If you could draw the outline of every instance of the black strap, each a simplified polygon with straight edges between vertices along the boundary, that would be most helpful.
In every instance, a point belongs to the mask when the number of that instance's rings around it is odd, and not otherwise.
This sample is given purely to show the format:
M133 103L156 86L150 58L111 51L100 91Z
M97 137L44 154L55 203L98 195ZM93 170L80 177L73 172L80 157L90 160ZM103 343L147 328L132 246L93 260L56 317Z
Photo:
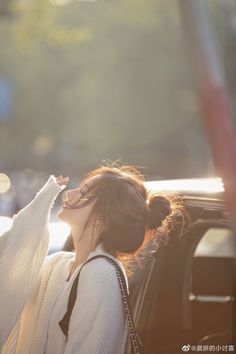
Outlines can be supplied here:
M80 269L73 283L70 293L67 307L67 311L62 319L59 323L59 325L66 338L68 337L69 325L70 319L75 303L77 296L78 283L81 270L86 264L95 259L99 258L103 258L107 260L111 264L115 267L116 272L121 292L123 306L125 314L126 315L129 329L130 340L131 340L132 353L137 354L141 354L142 348L142 344L137 333L135 329L134 321L129 299L125 277L122 270L119 266L116 261L111 258L104 255L98 255L93 257L92 257L85 262Z

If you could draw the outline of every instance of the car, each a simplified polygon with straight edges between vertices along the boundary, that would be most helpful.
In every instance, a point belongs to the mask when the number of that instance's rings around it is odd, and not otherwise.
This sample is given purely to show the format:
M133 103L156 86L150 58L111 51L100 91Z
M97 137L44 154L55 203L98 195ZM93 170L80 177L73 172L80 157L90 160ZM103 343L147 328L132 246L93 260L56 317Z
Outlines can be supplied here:
M173 234L173 241L167 246L163 246L154 251L140 271L136 273L131 284L131 299L137 328L143 342L145 354L173 354L185 351L219 351L234 350L233 337L233 309L235 305L235 299L233 291L233 282L235 259L235 241L229 222L229 216L225 208L223 195L224 189L222 182L219 178L211 179L194 179L159 181L147 182L147 188L152 191L163 192L167 194L176 193L181 196L189 216L189 226L186 232L184 240Z

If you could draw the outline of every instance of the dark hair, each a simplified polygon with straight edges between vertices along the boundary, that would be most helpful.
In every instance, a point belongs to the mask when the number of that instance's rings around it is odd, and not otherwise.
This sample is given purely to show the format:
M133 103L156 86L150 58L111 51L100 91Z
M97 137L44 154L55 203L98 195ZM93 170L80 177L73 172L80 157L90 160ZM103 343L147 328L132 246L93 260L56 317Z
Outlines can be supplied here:
M86 203L91 203L93 199L95 202L89 218L89 222L97 218L101 220L104 228L100 236L100 240L107 251L114 255L123 254L134 254L142 245L146 235L161 226L166 217L172 213L171 203L165 196L157 194L149 194L146 189L144 183L144 178L136 168L132 166L102 166L92 171L81 181L81 186L92 177L99 175L101 176L88 191L91 196Z
M149 214L148 223L148 228L151 230L155 229L161 226L163 221L164 220L165 220L167 216L171 214L171 208L170 201L165 197L161 195L152 195L148 200L149 207L149 211L148 216Z

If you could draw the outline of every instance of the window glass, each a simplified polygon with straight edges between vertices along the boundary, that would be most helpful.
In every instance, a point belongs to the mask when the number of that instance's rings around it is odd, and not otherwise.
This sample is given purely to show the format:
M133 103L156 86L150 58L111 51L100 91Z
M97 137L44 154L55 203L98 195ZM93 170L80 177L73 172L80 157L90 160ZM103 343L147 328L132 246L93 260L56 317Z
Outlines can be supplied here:
M199 243L195 252L195 257L199 256L216 257L234 257L234 243L233 236L231 230L230 230L226 228L210 228L204 235L200 242Z

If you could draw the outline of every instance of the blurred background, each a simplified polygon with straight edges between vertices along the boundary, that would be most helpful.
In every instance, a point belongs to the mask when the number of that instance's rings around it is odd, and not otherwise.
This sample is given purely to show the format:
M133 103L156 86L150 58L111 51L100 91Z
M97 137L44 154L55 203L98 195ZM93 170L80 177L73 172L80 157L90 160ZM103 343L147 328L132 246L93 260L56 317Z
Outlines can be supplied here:
M29 202L51 173L69 175L74 185L90 169L105 161L116 161L139 166L143 174L150 179L160 179L196 177L209 177L215 175L211 156L201 122L201 112L196 93L194 80L177 2L171 0L0 0L0 175L0 215L11 216ZM235 110L236 82L236 4L234 0L206 0L225 69Z

